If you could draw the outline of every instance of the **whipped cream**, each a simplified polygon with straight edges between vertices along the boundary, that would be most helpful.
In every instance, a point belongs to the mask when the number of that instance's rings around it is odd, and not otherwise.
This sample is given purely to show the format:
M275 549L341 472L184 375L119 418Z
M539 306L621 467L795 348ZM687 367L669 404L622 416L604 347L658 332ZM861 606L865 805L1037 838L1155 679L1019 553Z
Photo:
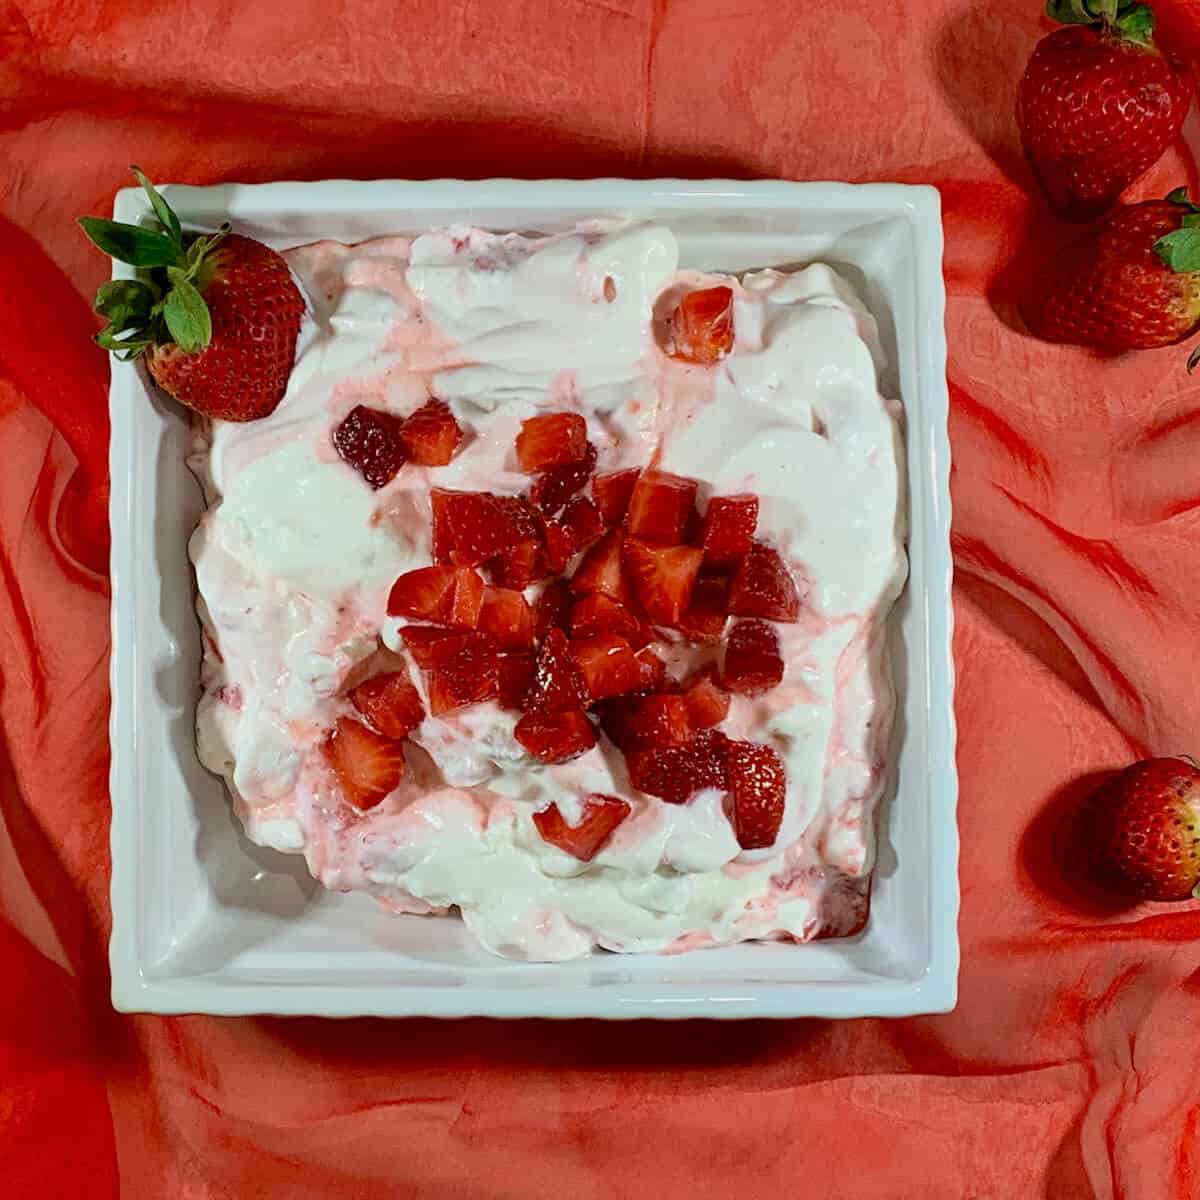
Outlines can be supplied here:
M211 504L191 540L205 642L197 741L202 762L225 778L249 838L305 857L312 874L329 889L369 892L396 912L441 913L456 907L479 942L499 954L547 961L592 951L668 951L749 939L845 932L861 918L894 701L886 662L885 619L906 574L899 405L878 395L875 323L844 279L822 264L792 273L758 271L738 281L679 270L676 238L664 225L592 225L540 239L459 228L350 246L322 242L287 254L311 307L286 397L272 417L245 425L218 422L198 431L192 464ZM345 690L380 667L407 661L398 619L386 617L387 592L397 575L431 562L428 493L433 486L518 495L528 487L511 449L522 421L540 412L569 409L585 416L601 473L649 463L700 480L700 497L749 491L760 497L759 529L808 590L800 622L776 626L787 670L780 686L759 697L733 696L726 733L773 746L784 762L788 784L784 824L772 849L741 851L717 790L701 792L685 805L668 805L632 789L622 755L604 740L580 758L554 767L532 760L512 736L517 716L490 702L424 721L408 740L408 770L399 788L374 810L360 814L344 801L319 746L338 717L352 713ZM330 432L359 403L407 415L433 395L448 403L468 437L452 464L438 468L406 467L377 493L334 453ZM718 282L733 287L736 346L715 369L692 367L662 354L662 322L674 295ZM542 841L531 817L552 802L570 823L590 792L626 797L634 811L589 864ZM712 650L678 644L658 647L677 676L712 659Z

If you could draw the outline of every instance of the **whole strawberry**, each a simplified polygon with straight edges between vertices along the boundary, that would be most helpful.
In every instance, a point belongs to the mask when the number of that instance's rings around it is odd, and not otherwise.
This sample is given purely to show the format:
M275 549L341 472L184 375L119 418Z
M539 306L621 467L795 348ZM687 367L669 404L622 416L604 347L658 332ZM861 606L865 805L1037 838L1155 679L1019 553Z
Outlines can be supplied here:
M1154 758L1131 765L1101 787L1092 797L1088 807L1102 868L1130 893L1145 899L1176 902L1200 896L1200 771L1194 762L1183 758Z
M1034 172L1053 207L1069 220L1089 221L1116 203L1122 192L1156 162L1179 133L1191 100L1191 83L1184 68L1162 53L1153 42L1154 18L1150 7L1127 0L1048 0L1048 15L1068 25L1039 41L1020 83L1016 115L1024 148Z
M1185 189L1176 190L1166 199L1119 207L1099 228L1065 251L1020 306L1028 330L1045 340L1089 345L1114 351L1160 347L1180 341L1195 331L1200 321L1200 210L1189 201ZM1189 359L1189 371L1195 364L1200 350Z
M294 361L304 301L282 256L258 241L229 232L228 223L212 235L185 234L175 213L136 166L133 172L149 196L160 226L159 230L91 217L80 218L81 226L92 241L113 258L138 268L136 279L113 280L99 288L93 307L109 321L95 340L124 361L144 357L150 375L171 397L211 418L246 422L270 415L283 397Z

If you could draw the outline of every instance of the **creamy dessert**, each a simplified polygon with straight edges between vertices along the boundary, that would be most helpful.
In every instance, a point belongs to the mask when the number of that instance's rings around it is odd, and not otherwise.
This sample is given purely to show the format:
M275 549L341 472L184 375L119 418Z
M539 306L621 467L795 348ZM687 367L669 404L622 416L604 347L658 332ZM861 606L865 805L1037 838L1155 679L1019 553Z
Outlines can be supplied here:
M397 913L458 913L481 944L501 955L549 961L608 951L673 951L744 940L848 935L863 924L893 706L884 625L905 573L899 404L878 395L875 324L846 281L825 265L728 277L680 270L675 236L661 224L593 224L539 239L456 228L347 246L320 242L285 255L309 305L285 400L262 421L204 423L191 461L210 503L191 544L206 644L197 735L202 762L224 776L249 838L305 857L313 876L329 889L367 892Z

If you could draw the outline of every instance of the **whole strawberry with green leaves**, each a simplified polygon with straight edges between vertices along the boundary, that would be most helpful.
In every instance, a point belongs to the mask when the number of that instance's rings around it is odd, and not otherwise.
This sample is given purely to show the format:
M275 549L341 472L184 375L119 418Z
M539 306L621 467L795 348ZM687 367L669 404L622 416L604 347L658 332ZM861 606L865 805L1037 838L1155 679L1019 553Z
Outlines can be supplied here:
M1016 113L1025 153L1051 205L1067 220L1092 220L1117 202L1123 191L1158 160L1180 132L1193 92L1188 72L1154 43L1154 17L1149 5L1128 0L1048 0L1047 15L1065 25L1038 42L1020 83Z
M112 258L136 268L136 278L111 280L98 290L93 307L109 322L95 340L123 360L143 358L152 378L174 399L209 417L231 421L251 421L273 413L287 389L305 303L284 259L264 243L232 233L228 224L208 235L185 232L173 209L136 166L132 170L149 197L159 225L157 229L91 217L79 219L87 236Z
M1175 190L1166 199L1121 206L1094 230L1066 249L1039 280L1020 307L1028 330L1047 341L1082 344L1117 352L1170 345L1191 336L1200 324L1200 208L1190 201L1184 188ZM1200 357L1200 349L1188 360L1189 371Z

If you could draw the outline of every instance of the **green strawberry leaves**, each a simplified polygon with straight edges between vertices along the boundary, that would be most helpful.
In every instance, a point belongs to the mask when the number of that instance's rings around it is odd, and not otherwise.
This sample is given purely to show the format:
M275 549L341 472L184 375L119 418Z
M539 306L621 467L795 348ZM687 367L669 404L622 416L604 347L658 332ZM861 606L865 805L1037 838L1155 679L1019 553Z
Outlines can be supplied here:
M1152 45L1155 21L1152 9L1138 0L1047 0L1046 13L1052 20L1065 24L1102 25L1125 40L1146 46Z
M133 266L151 268L178 264L183 256L180 249L166 234L134 225L92 217L81 217L78 222L89 238L110 257Z
M1200 271L1200 208L1191 201L1186 187L1180 187L1169 193L1166 200L1184 209L1180 228L1158 238L1154 244L1154 251L1168 268L1177 273L1190 273Z
M179 250L183 248L183 239L181 226L177 216L166 201L152 185L140 168L134 165L130 169L146 193L157 217L171 240Z
M185 352L196 353L208 345L212 335L211 316L201 294L185 273L178 268L170 267L167 272L172 285L163 304L163 314L166 325L173 339Z

